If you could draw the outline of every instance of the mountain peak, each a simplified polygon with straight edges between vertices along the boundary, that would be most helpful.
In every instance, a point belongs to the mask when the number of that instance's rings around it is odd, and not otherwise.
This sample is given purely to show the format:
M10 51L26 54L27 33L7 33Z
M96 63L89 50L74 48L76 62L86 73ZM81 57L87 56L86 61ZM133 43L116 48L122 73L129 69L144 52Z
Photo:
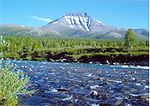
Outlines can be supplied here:
M100 32L102 33L107 31L108 32L109 30L113 30L114 28L112 26L105 24L104 24L100 21L97 20L90 16L85 12L73 12L71 13L66 13L64 16L49 23L48 26L45 26L46 29L51 29L52 27L52 29L57 31L66 28L70 30L79 31L96 33L94 32Z
M90 31L89 27L90 25L90 17L86 14L88 13L84 13L79 12L75 13L66 13L66 15L64 17L65 20L68 24L70 28L74 28L82 30Z
M73 12L71 13L66 13L65 16L78 16L87 17L88 16L86 12Z

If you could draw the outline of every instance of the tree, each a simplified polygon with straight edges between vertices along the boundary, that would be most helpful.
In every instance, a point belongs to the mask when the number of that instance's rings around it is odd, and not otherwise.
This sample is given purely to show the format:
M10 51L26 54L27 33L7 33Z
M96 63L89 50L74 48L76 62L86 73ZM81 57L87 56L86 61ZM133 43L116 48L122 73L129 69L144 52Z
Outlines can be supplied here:
M128 30L125 35L125 47L128 48L133 48L135 46L136 40L134 31L132 29L128 29Z

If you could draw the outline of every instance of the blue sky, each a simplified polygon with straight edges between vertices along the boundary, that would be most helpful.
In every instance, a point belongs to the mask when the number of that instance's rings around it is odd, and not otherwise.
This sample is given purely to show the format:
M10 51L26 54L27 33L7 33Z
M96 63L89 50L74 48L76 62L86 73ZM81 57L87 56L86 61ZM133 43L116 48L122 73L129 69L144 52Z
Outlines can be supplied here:
M0 23L3 24L16 24L30 26L41 26L46 24L51 20L59 18L68 12L86 12L91 16L98 20L102 21L104 23L115 26L115 27L124 28L148 28L148 0L0 0Z

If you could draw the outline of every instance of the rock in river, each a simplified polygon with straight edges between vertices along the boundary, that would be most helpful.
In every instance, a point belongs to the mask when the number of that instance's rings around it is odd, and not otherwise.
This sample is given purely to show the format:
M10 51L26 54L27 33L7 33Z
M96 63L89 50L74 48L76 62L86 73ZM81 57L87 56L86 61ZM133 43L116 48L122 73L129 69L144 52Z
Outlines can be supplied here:
M65 89L67 88L61 87L56 90L61 91L63 91L64 92L69 90Z
M92 96L94 96L92 97L98 96L98 92L96 91L92 91L88 94Z

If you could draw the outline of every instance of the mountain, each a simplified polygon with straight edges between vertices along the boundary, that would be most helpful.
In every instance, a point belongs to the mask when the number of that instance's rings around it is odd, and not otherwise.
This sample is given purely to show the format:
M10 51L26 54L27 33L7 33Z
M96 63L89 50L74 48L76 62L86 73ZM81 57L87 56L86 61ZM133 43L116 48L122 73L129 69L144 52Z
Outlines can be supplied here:
M123 38L127 29L120 28L116 28L110 25L108 25L97 20L90 16L86 13L68 13L66 14L60 18L57 19L51 22L46 25L41 27L41 29L47 32L50 31L54 31L59 33L63 35L71 36L72 37L95 38ZM149 30L148 32L144 31L147 29L137 29L133 30L136 32L137 37L146 39L148 36Z
M109 25L97 20L90 16L86 13L68 13L63 16L53 21L48 23L48 24L41 27L35 27L37 28L21 26L17 25L10 25L12 24L4 25L0 24L0 34L5 35L9 34L26 35L41 36L43 35L50 36L54 35L64 37L72 37L87 38L106 39L117 39L124 38L125 33L127 30L128 29L121 28L117 28L113 26ZM138 38L142 38L147 39L149 34L149 31L146 29L134 29L135 32Z
M69 13L60 18L53 21L46 25L41 27L42 30L49 31L54 31L64 35L76 37L76 36L80 37L95 36L102 35L106 34L111 36L111 35L115 37L122 37L122 36L125 31L123 30L118 29L114 27L103 23L91 17L86 13Z
M142 28L140 29L134 29L134 31L140 34L148 37L147 35L149 35L149 30L147 29Z
M40 29L42 28L38 27L29 27L22 25L8 24L0 24L0 35L22 35L37 36L48 35L53 36L53 35L58 36L60 35L54 32L49 32L51 31L46 32Z
M69 13L64 16L58 19L51 22L47 25L43 26L42 28L49 30L50 29L57 31L59 31L60 28L64 30L65 28L68 29L66 28L70 29L70 28L74 30L78 30L82 31L93 32L106 31L115 29L114 27L104 24L101 22L93 18L88 15L86 14L88 13Z

